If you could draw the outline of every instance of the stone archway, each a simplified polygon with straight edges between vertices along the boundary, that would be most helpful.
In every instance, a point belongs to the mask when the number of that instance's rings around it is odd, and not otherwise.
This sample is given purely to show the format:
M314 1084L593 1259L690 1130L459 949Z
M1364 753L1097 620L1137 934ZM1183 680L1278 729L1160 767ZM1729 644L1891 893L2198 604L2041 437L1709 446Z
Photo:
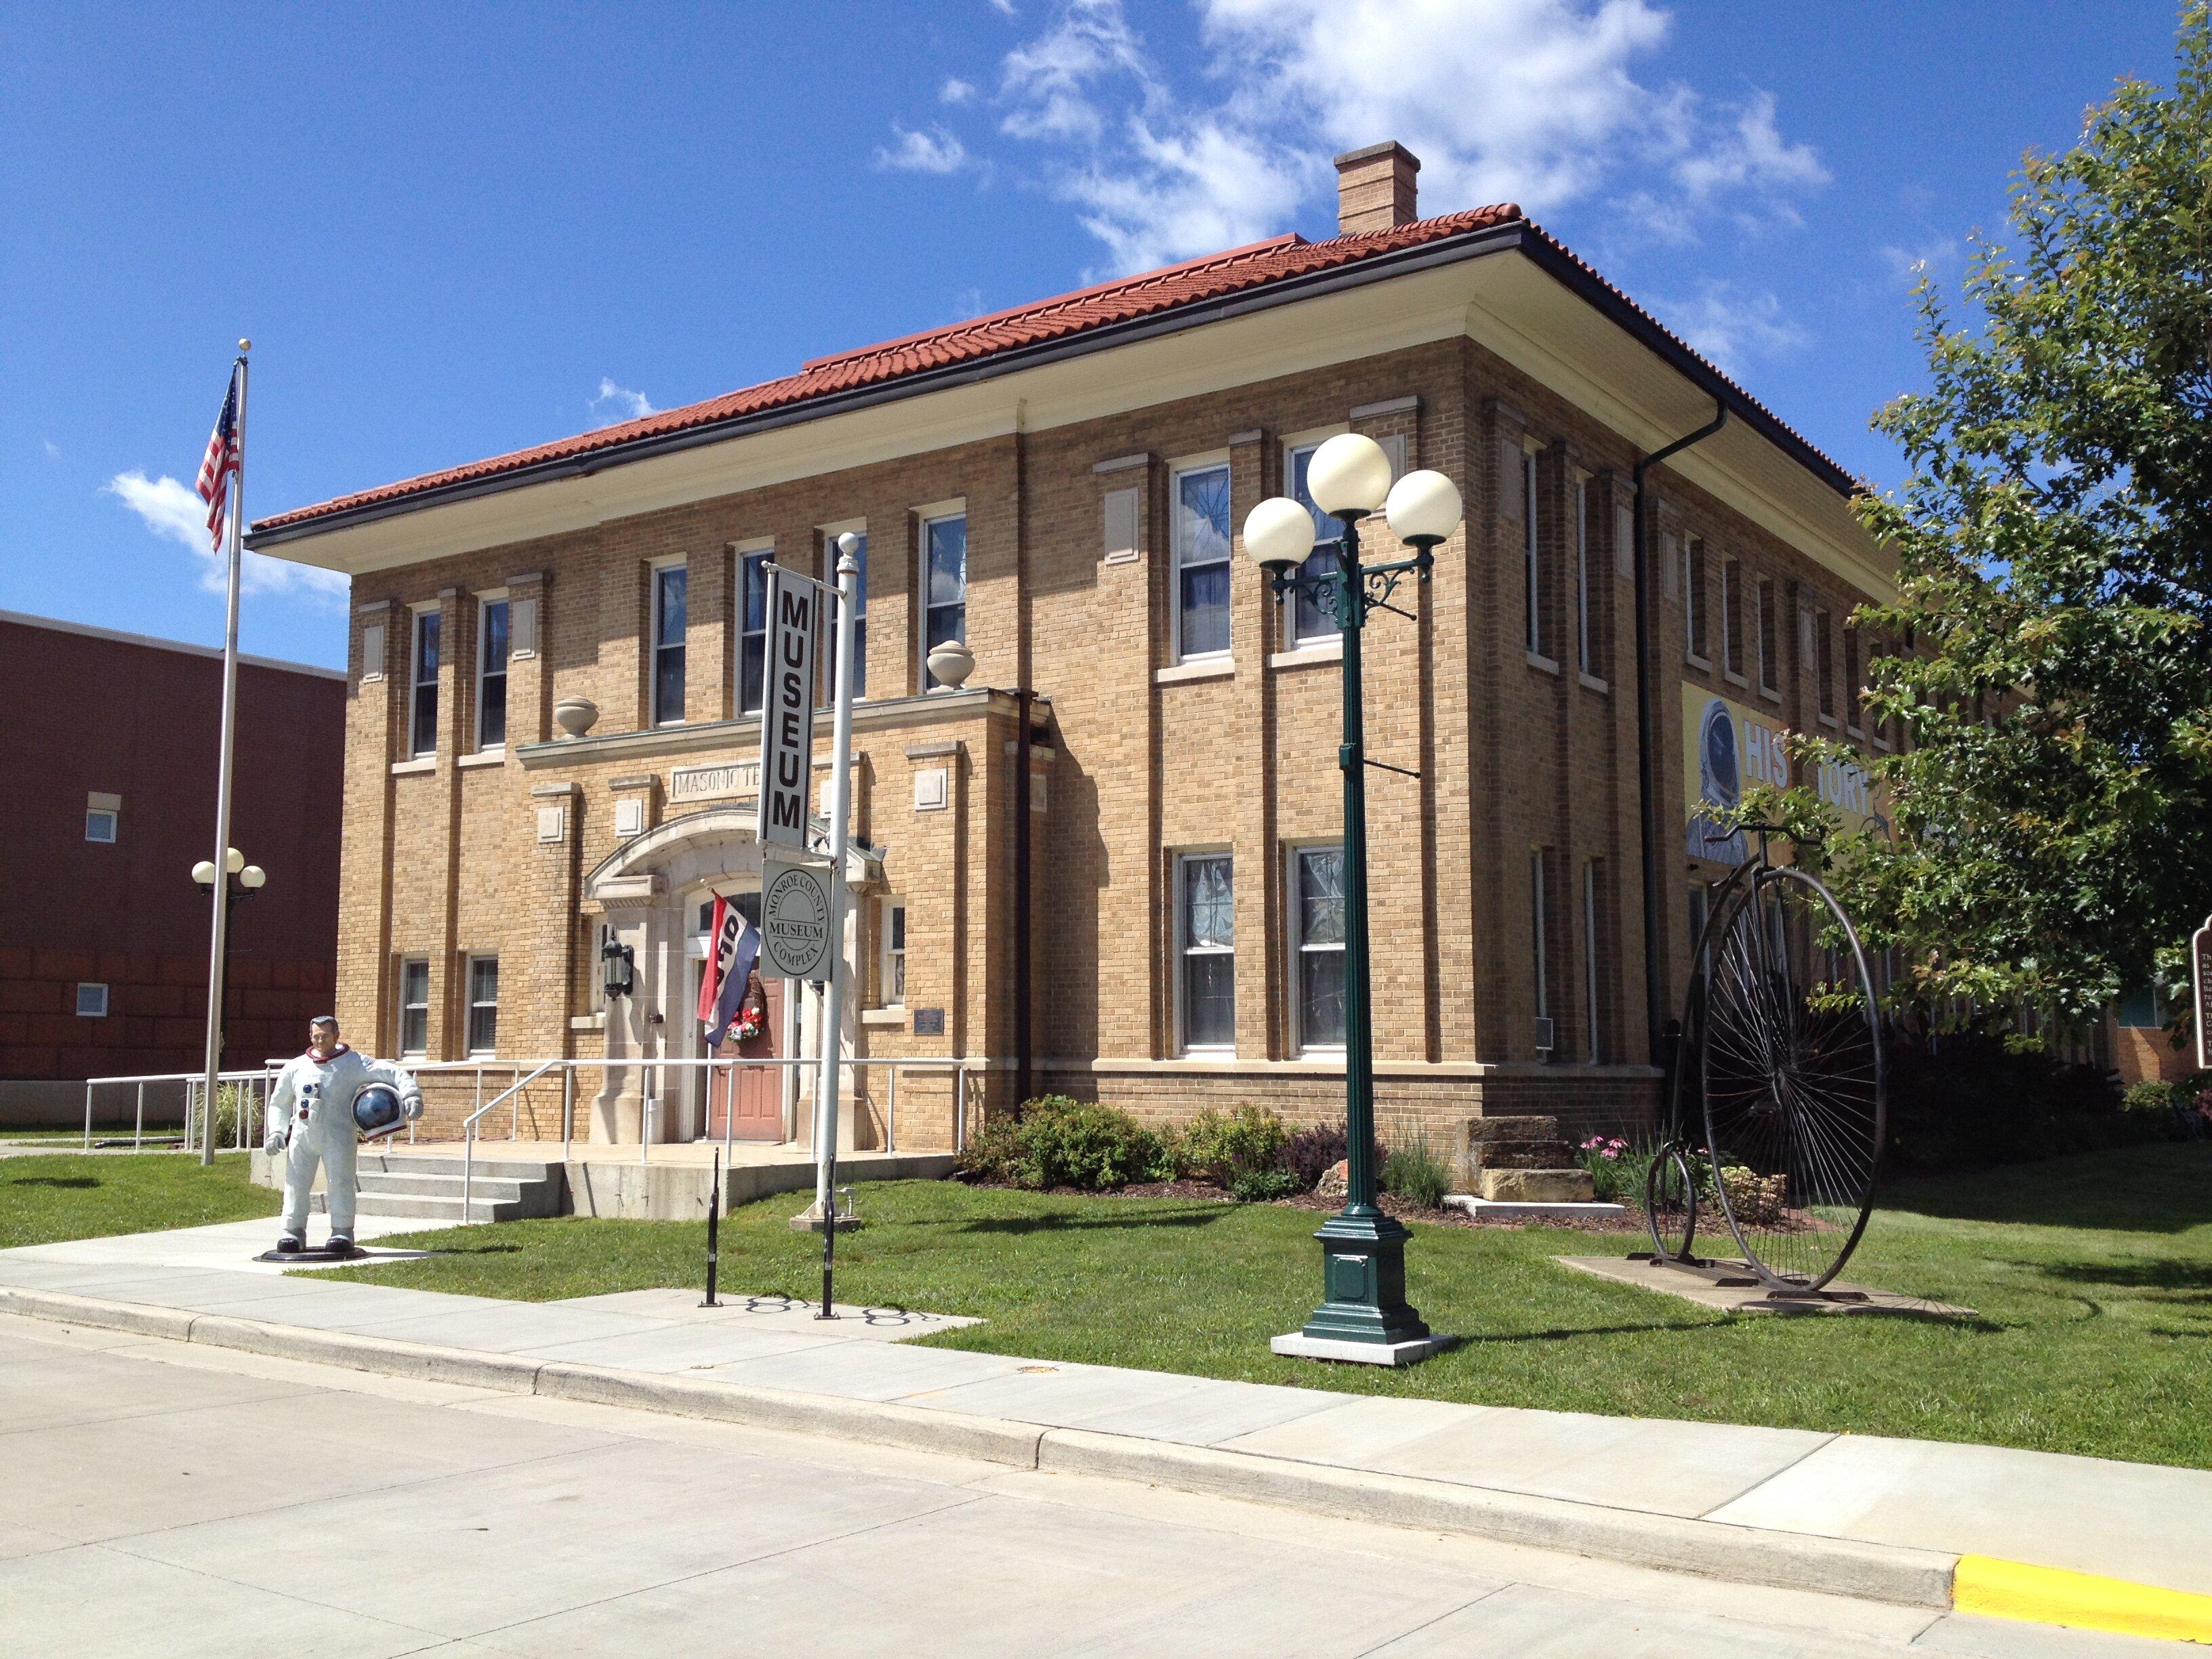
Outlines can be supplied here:
M758 885L764 859L755 832L756 811L750 803L714 806L668 819L619 846L584 878L582 897L633 951L637 975L635 994L606 1009L605 1056L610 1061L683 1056L692 1017L685 943L692 929L688 913L702 890ZM656 1140L690 1139L697 1133L696 1091L662 1086L671 1073L643 1066L610 1064L590 1097L589 1139L595 1143L634 1144L645 1138L647 1095L654 1098L653 1133ZM878 866L869 849L856 843L848 853L845 875L848 892L857 894L874 884ZM856 963L858 902L848 906L842 945L848 973ZM794 1052L816 1052L818 1038L803 1016ZM847 1041L851 1042L854 1014L848 999Z

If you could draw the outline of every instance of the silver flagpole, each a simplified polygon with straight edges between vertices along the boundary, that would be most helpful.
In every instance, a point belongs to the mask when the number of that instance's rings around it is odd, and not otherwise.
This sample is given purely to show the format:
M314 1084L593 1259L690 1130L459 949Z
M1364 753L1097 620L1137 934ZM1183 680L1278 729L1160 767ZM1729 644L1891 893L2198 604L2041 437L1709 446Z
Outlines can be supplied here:
M823 1010L823 1055L817 1106L817 1205L827 1235L835 1229L835 1176L838 1127L843 1017L849 970L844 957L844 926L848 904L843 879L849 843L852 679L858 564L853 554L857 542L848 533L836 539L835 575L838 597L833 695L833 742L828 801L831 908L830 927L834 951Z
M240 339L235 372L237 386L236 434L239 458L229 498L228 595L216 820L208 1015L202 1121L201 1161L204 1166L214 1163L214 1125L222 1054L230 873L228 861L242 555L244 447L246 434L249 340Z

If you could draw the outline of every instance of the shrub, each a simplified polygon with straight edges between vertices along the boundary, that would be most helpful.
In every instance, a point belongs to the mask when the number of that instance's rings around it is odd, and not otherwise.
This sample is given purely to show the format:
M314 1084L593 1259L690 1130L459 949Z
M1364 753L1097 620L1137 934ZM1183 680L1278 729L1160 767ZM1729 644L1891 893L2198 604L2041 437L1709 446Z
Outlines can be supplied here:
M1968 1030L1933 1035L1896 1025L1887 1034L1890 1093L1887 1149L1893 1169L1936 1170L2027 1161L2160 1138L2170 1130L2159 1125L2154 1113L2126 1111L2118 1075L2100 1066L2060 1060L2041 1051L2015 1048L1997 1031Z
M1577 1146L1577 1161L1590 1176L1595 1201L1643 1204L1649 1169L1659 1149L1653 1144L1633 1145L1623 1138L1592 1135Z
M2169 1112L2183 1097L2180 1085L2160 1079L2143 1079L2128 1087L2123 1098L2124 1108L2129 1111Z
M1418 1142L1409 1147L1390 1154L1382 1167L1382 1185L1388 1191L1418 1208L1437 1209L1453 1184L1450 1169L1429 1151L1425 1144Z
M1261 1169L1240 1170L1231 1177L1227 1187L1232 1197L1241 1202L1267 1202L1290 1196L1295 1190L1295 1178L1291 1171L1278 1164Z
M1332 1125L1320 1125L1297 1132L1285 1141L1281 1156L1282 1164L1291 1176L1294 1192L1312 1192L1328 1170L1347 1158L1348 1149L1346 1126L1340 1122ZM1372 1147L1373 1166L1379 1171L1386 1168L1387 1153L1378 1139Z
M1048 1097L1028 1103L1014 1131L1018 1147L1012 1165L1016 1183L1036 1190L1066 1186L1088 1191L1105 1190L1150 1177L1161 1161L1160 1139L1121 1109L1059 1097Z
M1289 1131L1273 1111L1246 1103L1224 1115L1209 1107L1186 1125L1175 1142L1176 1160L1182 1176L1210 1180L1233 1189L1237 1177L1255 1176L1279 1168Z
M1022 1149L1021 1127L1016 1118L994 1114L969 1137L956 1159L956 1173L968 1180L1013 1185L1017 1180L1017 1166Z

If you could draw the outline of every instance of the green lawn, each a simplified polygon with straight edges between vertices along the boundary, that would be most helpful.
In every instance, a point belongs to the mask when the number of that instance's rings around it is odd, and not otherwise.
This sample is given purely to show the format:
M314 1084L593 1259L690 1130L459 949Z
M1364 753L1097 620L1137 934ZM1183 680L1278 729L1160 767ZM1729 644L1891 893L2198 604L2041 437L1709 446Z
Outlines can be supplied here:
M1965 1440L2212 1468L2212 1419L2202 1390L2212 1329L2212 1146L2156 1146L1893 1187L1850 1271L1851 1278L1978 1310L1975 1321L1728 1316L1559 1267L1554 1255L1627 1252L1639 1243L1628 1236L1418 1226L1408 1259L1409 1295L1435 1327L1471 1338L1462 1349L1401 1373L1277 1359L1266 1339L1300 1324L1318 1290L1317 1216L1279 1206L1044 1196L929 1182L861 1186L865 1231L838 1243L840 1298L984 1316L988 1323L927 1339L941 1346L1331 1389L1542 1407ZM374 1282L534 1300L700 1282L704 1224L555 1219L416 1235L436 1256L344 1273ZM801 1199L790 1195L739 1208L724 1224L722 1283L729 1291L818 1292L818 1243L785 1227Z
M212 1170L187 1155L148 1153L88 1156L42 1155L0 1158L0 1249L74 1239L191 1226L276 1214L281 1206L281 1193L248 1184L248 1158L235 1154L219 1157Z

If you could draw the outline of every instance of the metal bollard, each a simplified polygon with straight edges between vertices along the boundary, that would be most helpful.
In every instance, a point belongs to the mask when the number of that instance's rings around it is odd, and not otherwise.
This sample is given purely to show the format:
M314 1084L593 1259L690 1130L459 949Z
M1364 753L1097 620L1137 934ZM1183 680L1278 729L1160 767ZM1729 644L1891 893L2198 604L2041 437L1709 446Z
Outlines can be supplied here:
M720 1189L720 1154L718 1148L714 1153L708 1221L707 1273L705 1297L700 1305L708 1308L720 1307L717 1289L719 1255L718 1240Z

